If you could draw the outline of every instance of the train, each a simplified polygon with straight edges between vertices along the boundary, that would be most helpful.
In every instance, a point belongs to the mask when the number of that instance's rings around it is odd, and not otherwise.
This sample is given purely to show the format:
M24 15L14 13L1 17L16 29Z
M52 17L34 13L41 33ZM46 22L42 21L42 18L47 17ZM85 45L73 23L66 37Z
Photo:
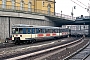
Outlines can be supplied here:
M12 26L12 40L15 44L19 44L24 42L28 43L32 42L33 43L37 41L42 41L46 40L55 39L66 36L69 36L70 34L70 29L66 28L59 27L47 26L42 26L32 25L20 24L16 24Z
M72 31L70 31L71 33L69 34L74 35L84 35L88 36L89 34L89 28L90 30L89 25L62 25L63 28L68 28Z

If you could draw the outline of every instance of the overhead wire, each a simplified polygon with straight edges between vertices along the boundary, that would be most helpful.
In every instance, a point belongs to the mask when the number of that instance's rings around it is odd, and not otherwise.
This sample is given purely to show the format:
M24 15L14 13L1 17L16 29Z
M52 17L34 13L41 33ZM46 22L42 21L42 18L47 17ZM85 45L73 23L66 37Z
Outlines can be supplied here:
M77 0L78 2L87 7L87 6L78 0Z
M79 6L85 9L86 9L86 8L75 2L76 1L70 0Z

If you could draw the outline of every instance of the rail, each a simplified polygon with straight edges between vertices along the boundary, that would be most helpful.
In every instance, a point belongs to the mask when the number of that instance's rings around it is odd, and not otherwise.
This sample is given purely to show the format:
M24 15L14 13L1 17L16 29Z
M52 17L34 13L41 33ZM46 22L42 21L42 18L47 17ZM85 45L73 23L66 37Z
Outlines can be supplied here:
M90 51L88 47L89 46L90 48L90 42L89 42L81 48L75 52L71 54L62 60L74 60L77 59L75 60L81 59L79 60L84 60L90 55Z
M30 53L27 54L14 57L5 59L6 60L14 60L21 59L32 56L46 52L54 50L60 48L73 44L82 40L82 38L81 37L80 39L70 42L66 44L64 44L50 48L38 51Z
M3 11L7 11L12 12L21 13L34 14L41 15L54 17L59 18L65 19L69 20L75 20L76 18L77 17L73 17L73 19L72 18L72 16L67 15L53 12L50 11L37 9L25 7L16 6L12 7L12 5L5 5L5 7L3 7L3 4L0 4L0 10Z

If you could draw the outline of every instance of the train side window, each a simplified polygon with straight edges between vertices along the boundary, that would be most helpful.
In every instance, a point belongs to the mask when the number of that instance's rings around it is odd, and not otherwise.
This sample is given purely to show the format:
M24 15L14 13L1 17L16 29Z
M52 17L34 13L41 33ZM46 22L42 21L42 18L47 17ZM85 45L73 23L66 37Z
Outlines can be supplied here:
M57 29L55 31L57 34Z
M60 29L58 29L59 34L60 33Z
M43 33L43 29L39 29L39 33Z
M66 31L66 29L62 29L64 30L65 33Z
M58 30L57 28L57 32L58 34Z
M59 29L59 34L61 31L61 29Z
M32 35L32 29L30 27L30 32Z
M59 34L59 29L57 29L58 31Z
M41 30L40 33L44 32L43 31L43 29L39 29Z
M48 29L46 29L45 32L48 33Z
M28 28L28 34L30 34L30 28Z
M47 29L43 29L43 33L47 33L44 31Z
M32 34L35 34L35 28L32 28Z
M56 29L56 33L58 33L58 29Z
M19 28L19 33L22 34L23 34L23 29L21 28Z
M39 29L37 27L36 29L36 33L39 33Z
M53 29L53 33L55 33L55 29Z
M42 29L40 29L40 33L42 33Z
M62 29L60 29L60 34L62 31Z
M54 29L52 29L52 33L54 33Z
M45 28L44 33L46 33L46 29Z
M35 30L36 35L38 32L37 27Z
M50 34L52 32L50 28L49 31Z
M26 28L23 28L23 34L26 34Z
M44 30L46 29L42 29L42 33L44 33Z
M35 29L35 35L36 33L36 27Z
M52 33L52 29L50 29L50 33Z
M61 29L61 32L63 32L63 29Z
M18 28L13 28L12 31L13 34L18 34L19 33Z
M57 29L55 29L55 33L57 33Z
M50 29L48 29L48 33L50 33Z
M32 29L30 28L28 28L28 34L32 34Z
M12 29L12 34L15 34L16 30L15 32L15 28Z
M29 28L23 28L22 30L23 32L21 33L25 34L29 34L30 33Z
M58 30L57 28L57 32L58 34Z
M63 32L65 32L65 29L63 29Z
M46 33L50 33L50 29L48 29L47 28Z
M15 29L16 33L17 35L18 33L18 28Z
M28 34L28 28L26 28L26 34Z
M66 30L62 29L63 32L66 32L64 31Z
M38 29L38 33L40 33L40 29Z

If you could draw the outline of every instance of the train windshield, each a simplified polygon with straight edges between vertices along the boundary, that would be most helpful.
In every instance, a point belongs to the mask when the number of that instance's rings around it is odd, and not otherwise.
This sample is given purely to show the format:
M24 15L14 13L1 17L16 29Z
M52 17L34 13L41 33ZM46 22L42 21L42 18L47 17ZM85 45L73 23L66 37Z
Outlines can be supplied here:
M22 34L23 32L22 28L12 28L12 34Z

